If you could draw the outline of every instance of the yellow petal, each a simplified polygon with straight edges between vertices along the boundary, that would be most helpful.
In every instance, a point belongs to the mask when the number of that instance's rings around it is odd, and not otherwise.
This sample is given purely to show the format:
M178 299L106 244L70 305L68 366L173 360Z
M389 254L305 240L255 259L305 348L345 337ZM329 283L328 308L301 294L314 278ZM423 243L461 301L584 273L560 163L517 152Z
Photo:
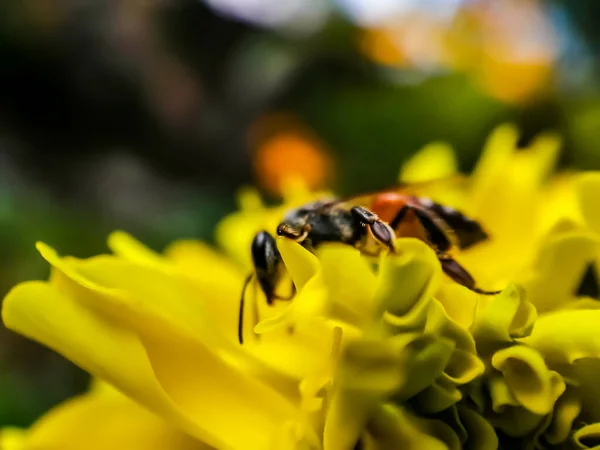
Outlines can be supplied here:
M465 212L483 223L491 238L488 242L474 247L460 256L460 260L484 286L491 285L490 290L497 287L491 283L505 282L513 280L527 268L536 250L537 211L540 207L541 185L555 162L560 142L556 137L549 135L542 135L536 138L529 149L516 151L516 141L518 136L514 127L504 126L494 131L472 177L471 196L469 201L465 203ZM519 255L518 259L513 258L515 254Z
M573 440L578 449L600 449L600 423L593 423L585 426L576 431L573 436Z
M282 208L275 210L242 211L234 213L221 220L217 225L215 233L215 238L220 247L236 262L248 270L252 268L251 254L250 250L252 241L257 233L263 230L274 234L277 226L283 216L284 210Z
M286 238L277 238L277 245L285 265L291 276L299 292L309 280L314 277L316 273L320 271L320 265L316 256L298 244Z
M535 414L541 415L548 414L552 409L557 399L565 390L565 384L559 374L548 369L542 357L537 351L525 346L516 345L496 352L492 358L492 365L503 374L507 387L519 403Z
M263 210L265 206L258 191L251 187L242 187L237 194L237 202L240 210L245 211L259 211Z
M323 446L324 450L332 449L330 450L340 449L353 448L364 429L365 425L373 413L377 408L380 399L375 396L367 394L361 391L348 391L339 389L333 393L331 400L331 404L328 410L325 422L323 438Z
M564 310L543 315L539 317L531 335L520 340L525 344L530 346L539 352L548 364L570 364L579 359L586 358L600 358L600 310Z
M297 422L291 421L285 424L277 435L273 439L269 448L271 450L321 450L322 448L319 438L314 433L310 436L306 436L305 429L302 425Z
M468 332L450 319L441 305L437 300L433 299L430 307L426 325L424 329L424 335L433 337L439 340L446 339L453 344L450 356L445 362L442 374L432 369L430 373L435 377L435 381L430 387L430 394L436 396L437 402L432 401L431 408L436 404L439 409L443 403L454 404L449 402L462 398L461 394L456 387L471 382L484 373L485 368L483 363L477 356L475 349L475 342ZM422 376L422 381L429 380L429 376Z
M11 427L8 427L0 429L0 449L7 450L24 450L25 446L27 431L22 429Z
M478 358L476 354L457 348L452 352L450 360L444 370L444 376L447 377L448 381L455 385L462 385L470 382L477 377L483 374L485 368L483 362Z
M455 343L455 348L447 365L444 372L450 381L456 384L464 384L472 380L484 372L484 368L483 364L477 356L475 342L473 338L466 330L462 328L450 319L440 302L433 298L430 306L426 325L424 329L424 334L437 337L444 337Z
M459 438L453 430L442 421L429 419L422 419L412 415L408 411L390 404L380 406L376 412L372 422L369 426L369 437L375 442L372 448L383 449L430 450L459 450L461 447Z
M563 172L552 177L547 185L543 188L539 215L538 234L543 235L551 231L572 231L573 229L580 228L584 222L581 210L576 187L579 176L574 173Z
M365 258L360 254L358 250L346 245L338 244L322 245L317 253L323 273L324 281L327 286L332 317L357 326L364 326L372 314L372 300L375 292L376 278Z
M443 306L446 312L450 318L464 329L468 329L472 326L480 297L478 294L456 283L449 283L442 286L436 296L436 298Z
M530 303L524 300L516 286L510 285L503 292L493 297L490 301L478 308L471 332L477 344L478 353L485 357L512 340L515 335L515 330L530 330L535 320L535 310ZM517 335L523 333L518 331Z
M598 211L597 204L600 192L600 172L588 172L578 176L576 180L576 188L578 196L580 208L586 222L596 233L600 233L600 211Z
M294 296L293 301L279 312L261 320L254 328L255 333L259 334L271 332L284 327L294 327L297 323L305 320L310 321L324 317L328 309L326 289L320 277L312 280L298 293Z
M99 256L85 260L78 260L62 258L51 248L42 243L38 243L37 247L41 254L53 267L51 282L62 289L81 287L113 297L120 302L132 302L149 309L191 330L204 331L205 339L221 337L214 324L214 319L209 316L205 307L211 300L198 301L197 294L193 285L169 273L150 266L134 264L113 256ZM106 302L102 307L107 307L111 304Z
M397 402L406 399L426 388L442 371L446 364L454 344L447 339L430 336L423 337L416 333L405 333L386 339L372 339L363 338L347 344L341 355L336 378L336 389L332 398L325 425L324 448L352 448L378 404L387 396L393 393Z
M135 239L130 235L122 231L113 231L108 238L108 246L115 254L124 258L124 259L144 265L159 267L165 267L165 262L159 255Z
M433 339L422 338L416 333L407 333L400 336L396 336L392 339L375 339L363 338L347 343L342 353L339 364L337 376L338 384L345 389L356 391L367 391L379 395L388 394L398 389L401 383L405 382L406 377L410 375L406 368L408 364L403 364L410 359L417 359L421 354L421 350L428 349L428 355L438 353L430 346L434 344ZM424 354L422 358L428 362L435 358L428 358Z
M536 434L540 430L545 429L546 423L549 421L550 415L543 416L535 414L524 408L520 407L513 407L507 406L500 414L492 415L486 415L486 418L492 426L508 436L516 438L522 438L526 437L527 442L531 442Z
M164 257L152 251L124 232L114 232L109 237L109 246L115 253L129 262L133 262L137 265L145 265L166 272L176 278L179 274L192 280L192 288L197 291L194 296L202 298L220 298L216 301L193 302L203 306L204 314L210 318L232 340L236 340L239 301L243 284L244 274L239 267L233 264L227 259L199 241L182 241L176 242L167 248ZM114 276L118 273L125 274L128 282L131 275L131 270L113 267L120 263L110 259L105 260L94 258L80 264L92 266L86 272L97 273L101 262L109 266L102 272ZM145 276L142 269L132 269L138 272L141 279ZM160 286L166 285L161 280L157 280ZM145 282L149 287L154 288L151 282Z
M427 310L432 296L438 288L441 276L441 268L438 260L434 252L428 245L417 239L399 239L396 243L398 254L385 256L380 264L377 287L374 302L376 306L374 313L375 317L383 316L385 321L397 332L403 329L415 329L423 326L427 316Z
M490 136L474 171L472 175L473 185L473 201L475 204L475 210L483 206L483 200L499 178L503 178L505 169L516 146L518 138L518 134L516 128L511 125L504 125L496 128Z
M556 445L566 440L570 433L575 420L581 411L581 402L573 391L568 390L559 398L555 407L551 425L544 435L546 440L549 444Z
M492 374L487 381L490 396L492 403L492 408L494 412L500 413L506 410L510 406L518 406L519 402L515 397L511 390L510 390L504 377L498 374Z
M567 367L561 366L556 368L567 375L564 376L569 378L569 384L578 400L581 404L581 414L575 422L577 426L580 422L588 423L600 422L600 386L598 382L598 373L600 373L600 359L596 358L585 358L577 360L573 365Z
M201 280L202 282L207 283L212 279L214 288L218 291L227 288L228 283L234 284L238 282L245 273L228 258L216 251L204 242L192 240L184 240L174 242L165 249L164 256L168 261L174 264L177 268L190 277Z
M417 394L433 383L440 376L447 367L456 344L449 339L441 337L436 339L431 336L424 336L408 345L404 351L402 362L403 376L403 382L395 396L398 399L407 399Z
M445 410L458 403L462 398L462 394L455 386L455 384L442 375L424 390L418 393L411 401L411 405L421 414L435 414Z
M197 291L194 296L202 298L219 298L219 301L207 301L202 303L204 312L232 341L236 339L239 301L243 284L244 274L238 267L203 243L196 241L179 241L168 247L164 257L154 252L124 232L118 231L111 234L108 239L108 244L115 254L129 262L163 271L174 277L181 276L189 278L192 282L192 288ZM114 259L93 258L81 263L84 267L90 265L89 269L78 269L93 273L100 271L101 263L109 266L101 271L113 277L118 273L127 274L128 279L131 275L131 271L116 267L119 263ZM137 271L139 279L145 277L142 269L132 269ZM160 286L165 286L164 282L157 280ZM50 253L45 249L45 255ZM147 286L153 286L148 281Z
M160 418L147 411L123 395L110 395L86 394L60 404L36 422L29 430L26 435L23 449L33 449L88 450L104 450L108 448L134 450L161 450L166 448L176 450L209 450L208 446L186 435Z
M528 294L528 299L536 306L537 310L541 313L567 306L569 302L574 300L579 286L589 264L595 263L600 250L600 238L590 233L575 232L561 234L551 237L538 256L538 261L534 269L534 275L523 284Z
M257 330L265 333L260 335L260 339L249 341L244 344L246 351L274 370L293 378L297 382L301 379L310 375L328 359L332 341L333 327L322 320L302 320L294 323L288 328L280 325L287 323L289 316L282 316L282 322L274 324L265 323L264 328ZM273 328L268 327L273 324ZM262 321L259 325L263 325Z
M455 155L452 149L448 144L441 142L433 142L424 147L403 164L399 176L400 183L416 183L448 177L456 173L457 169L457 165Z
M220 448L244 448L244 443L251 442L265 445L271 433L293 413L290 405L272 390L230 367L209 349L166 320L162 320L141 309L139 304L124 304L119 317L109 307L111 299L97 291L90 291L85 298L83 290L76 300L45 283L31 282L15 287L4 300L3 319L8 327L42 343L59 352L95 376L104 378L129 396L176 424L187 432L212 446ZM229 420L241 423L235 434L230 434ZM227 411L227 421L222 418L223 411ZM80 304L84 300L90 307Z
M459 405L457 408L461 421L467 432L468 436L467 440L463 446L465 450L497 450L499 443L497 435L493 427L480 415L471 409L463 405Z

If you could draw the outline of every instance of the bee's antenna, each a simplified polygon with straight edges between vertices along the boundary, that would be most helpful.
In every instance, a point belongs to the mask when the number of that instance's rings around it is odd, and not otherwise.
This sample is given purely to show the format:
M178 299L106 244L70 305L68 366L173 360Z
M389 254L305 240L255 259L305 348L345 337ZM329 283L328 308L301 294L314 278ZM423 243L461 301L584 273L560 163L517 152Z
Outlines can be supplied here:
M243 285L240 301L239 311L238 324L238 339L240 344L243 344L243 321L244 315L245 297L245 293L247 288L249 284L253 279L254 273L250 273L246 278Z

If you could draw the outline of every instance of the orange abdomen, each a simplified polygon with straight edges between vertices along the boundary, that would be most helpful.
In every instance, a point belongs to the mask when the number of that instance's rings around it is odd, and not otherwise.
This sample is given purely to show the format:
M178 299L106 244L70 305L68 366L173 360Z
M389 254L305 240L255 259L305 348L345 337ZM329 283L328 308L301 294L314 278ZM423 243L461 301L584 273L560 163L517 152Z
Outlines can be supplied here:
M414 204L413 196L392 192L376 194L371 201L370 210L379 216L379 218L388 223L390 223L404 206ZM394 230L397 237L414 237L419 239L426 240L426 236L422 226L412 211L409 211L404 218L401 223L396 226Z

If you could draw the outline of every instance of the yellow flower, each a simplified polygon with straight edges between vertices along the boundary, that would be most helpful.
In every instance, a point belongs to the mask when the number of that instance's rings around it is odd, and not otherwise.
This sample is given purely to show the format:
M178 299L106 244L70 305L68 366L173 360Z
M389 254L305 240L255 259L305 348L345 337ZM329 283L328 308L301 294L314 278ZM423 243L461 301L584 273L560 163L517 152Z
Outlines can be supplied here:
M71 450L98 450L110 448L126 450L162 450L167 448L182 450L207 450L208 448L160 418L152 414L133 401L104 383L97 383L88 393L67 401L50 411L27 431L15 429L3 430L0 440L0 448L7 450L50 449Z
M323 245L313 254L294 242L279 238L278 247L288 274L277 290L296 288L294 299L268 306L255 282L246 290L245 345L237 343L238 310L243 279L251 269L248 246L257 230L274 230L285 209L328 194L306 192L291 185L282 207L267 208L251 190L241 194L241 210L223 220L216 232L224 254L196 240L177 242L158 255L121 231L108 237L112 253L83 260L61 256L43 243L37 248L53 269L49 280L25 282L13 288L4 301L2 314L5 325L58 351L102 381L88 393L56 408L27 431L5 430L0 441L7 449L32 450L81 448L258 449L442 449L544 448L558 444L571 448L591 448L600 429L600 391L595 381L600 372L600 311L593 298L595 268L599 261L600 216L593 204L600 193L600 175L592 173L550 179L560 142L553 135L540 136L528 149L516 150L517 131L508 125L495 130L472 176L429 185L428 194L481 220L492 239L456 255L485 289L504 289L498 296L480 296L444 276L434 251L420 239L398 238L395 253L369 259L353 248L339 244ZM414 182L452 175L456 166L451 148L439 143L427 147L404 166L399 179Z

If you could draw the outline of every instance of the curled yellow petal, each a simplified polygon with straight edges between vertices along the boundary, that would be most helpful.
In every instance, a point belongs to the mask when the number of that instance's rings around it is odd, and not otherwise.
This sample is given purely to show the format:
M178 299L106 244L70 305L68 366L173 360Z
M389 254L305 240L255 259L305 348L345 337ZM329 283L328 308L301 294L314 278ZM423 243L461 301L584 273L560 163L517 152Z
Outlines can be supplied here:
M416 334L404 334L393 339L371 339L365 338L347 343L342 352L338 368L337 381L344 389L368 391L379 395L388 394L397 390L409 375L404 364L409 354L415 358L414 352L408 350L410 344L414 347L426 346L433 343L430 338L426 343Z
M456 283L449 283L442 286L436 296L436 298L443 306L449 317L456 323L465 329L469 329L472 325L475 318L478 303L480 299L480 295Z
M549 429L545 432L544 437L549 444L556 445L566 440L570 433L575 420L581 411L581 402L576 394L572 391L567 390L558 400L554 410L552 421Z
M488 384L489 393L492 403L492 408L494 412L500 413L506 410L510 406L518 406L519 402L509 388L505 379L501 375L493 374L487 382Z
M358 326L365 326L372 314L372 304L376 283L376 277L366 260L357 249L341 244L322 245L318 252L318 256L323 273L324 281L327 286L330 305L332 309L330 313L332 317L338 318L343 321Z
M550 419L551 415L539 415L519 406L514 407L508 406L499 413L491 415L487 415L486 418L494 428L499 430L508 436L515 438L522 438L527 439L527 442L532 442L535 435L540 431L545 429Z
M351 448L381 401L393 393L395 401L403 401L426 388L442 373L454 346L450 340L431 336L423 336L416 333L404 333L383 339L363 339L347 344L341 355L336 378L337 388L332 398L325 426L325 448Z
M478 358L476 354L460 349L456 348L452 353L447 365L444 370L444 374L450 382L451 382L455 385L462 385L470 382L477 377L483 374L485 369L483 362Z
M576 431L573 436L573 440L578 449L600 449L600 423L594 423L585 426Z
M537 351L525 346L517 345L496 352L492 358L492 365L497 369L502 372L508 388L518 402L534 414L544 415L551 411L558 397L564 392L565 384L561 377L555 372L549 371L542 357Z
M478 309L471 330L473 336L477 344L479 354L486 356L494 352L494 350L512 341L516 330L528 329L532 327L535 317L535 313L530 303L523 299L521 293L515 285L509 285L504 291L492 298L490 302Z
M319 261L316 256L298 244L288 239L282 238L277 239L277 245L286 267L292 278L297 290L300 291L308 281L316 275L320 270L320 266Z
M379 268L378 281L374 302L376 309L374 313L375 317L384 316L384 320L397 330L418 328L423 326L426 319L427 308L435 291L438 287L441 276L441 268L434 251L427 245L418 239L399 239L396 244L398 255L385 255Z
M425 389L417 394L411 401L411 405L420 413L425 414L434 414L445 410L458 403L462 398L462 393L456 388L455 384L442 374L441 376Z
M479 414L466 406L460 405L457 408L459 416L463 425L467 432L468 438L462 447L466 450L494 450L498 449L499 441L496 433L493 427Z
M372 448L383 449L401 448L408 450L457 450L461 448L460 441L456 433L447 425L443 422L438 420L422 419L414 416L406 410L390 404L386 404L379 407L368 427L369 437L373 440Z
M441 337L437 338L426 335L412 342L406 347L401 361L404 375L403 382L394 398L405 400L420 392L428 386L432 384L443 372L447 366L455 347L455 343L449 339Z

